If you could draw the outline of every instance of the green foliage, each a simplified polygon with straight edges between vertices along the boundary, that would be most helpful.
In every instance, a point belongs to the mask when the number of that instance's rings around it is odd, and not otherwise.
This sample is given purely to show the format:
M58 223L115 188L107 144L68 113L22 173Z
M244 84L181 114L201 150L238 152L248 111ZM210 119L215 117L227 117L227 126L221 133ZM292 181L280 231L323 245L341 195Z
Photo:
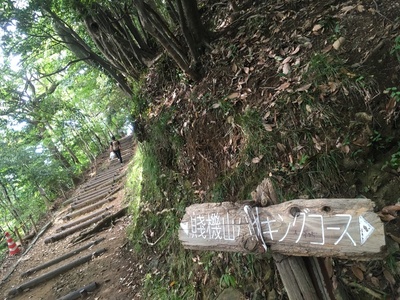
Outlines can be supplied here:
M396 87L389 87L391 88L387 88L384 92L386 94L387 94L394 99L395 99L396 102L400 102L400 90Z
M30 213L36 221L62 192L73 187L73 181L78 180L85 169L107 145L110 134L122 129L127 119L127 113L122 106L107 112L110 95L124 101L125 97L115 90L108 79L95 71L90 71L82 64L72 65L63 75L55 74L36 81L37 72L48 72L62 66L61 58L70 59L61 52L56 56L46 56L47 49L33 60L25 60L23 66L25 70L12 66L8 60L1 61L2 78L0 89L2 97L0 110L2 141L0 171L1 178L10 196L10 202L4 203L5 199L0 198L3 211L0 225L5 224L29 227L25 225L27 217ZM31 73L33 78L26 78L23 72ZM108 114L112 114L111 121L107 125Z
M230 273L226 273L222 275L220 279L220 287L222 288L226 288L231 287L236 288L237 285L235 277L231 274Z
M310 59L309 63L309 67L307 71L306 76L307 81L312 82L316 85L318 85L340 77L340 69L342 65L341 61L333 57L326 54L320 53L315 53Z
M399 151L391 155L391 158L389 163L391 167L396 169L400 167L400 149Z
M400 35L396 37L394 41L394 45L390 52L391 54L396 56L397 59L400 63Z
M156 156L158 152L153 149L156 145L148 142L138 146L133 164L129 171L126 191L130 201L130 206L134 221L128 232L130 238L134 245L134 249L141 253L147 248L143 246L154 242L153 248L170 254L168 270L153 270L150 265L144 281L144 294L151 299L189 299L194 298L195 292L194 287L189 282L194 279L190 276L190 258L180 246L177 230L186 207L193 200L191 192L184 189L185 185L177 175L170 171L161 168ZM174 199L174 204L170 203L170 199Z
M225 99L223 100L221 100L216 103L213 104L212 107L214 109L218 112L222 113L223 116L227 116L231 113L233 112L233 105L229 100Z
M339 21L337 18L327 15L329 16L324 16L322 20L320 22L322 27L328 30L332 31L337 34L340 30L340 26Z
M398 265L398 259L400 255L400 251L394 247L392 246L390 246L388 250L388 254L385 258L385 263L388 269L390 270L391 274L398 274L398 271L397 273L398 268L397 263ZM400 277L399 275L398 275L395 277Z
M253 158L258 157L262 157L262 160L270 160L274 147L273 143L274 137L273 133L270 132L265 129L264 124L265 124L259 112L255 110L248 110L238 118L238 123L242 129L244 135L246 139L246 147L242 150L242 155L244 155L243 160L249 164Z
M255 110L249 109L242 115L235 116L233 108L229 108L229 110L221 110L225 116L229 114L230 123L233 130L240 132L245 138L244 146L238 156L240 163L237 167L221 175L214 184L211 193L211 200L214 202L221 202L227 199L248 199L253 188L262 177L266 175L265 167L272 154L273 146L271 143L272 137L264 128L262 119L259 113ZM256 164L252 163L255 158L259 158L260 162ZM246 180L242 181L245 176Z
M3 262L6 257L7 257L9 252L8 249L7 244L2 242L0 245L0 262Z
M133 162L131 163L129 168L127 172L127 177L125 190L126 192L125 197L129 204L132 216L133 224L130 228L130 230L136 227L136 222L140 216L139 217L141 199L142 183L143 158L142 147L138 146L136 150L133 158Z
M291 162L290 161L289 165L292 171L298 170L299 169L303 169L306 164L308 161L310 157L306 154L301 154L301 156L298 161L293 163Z
M145 113L145 112L148 107L148 102L147 102L145 97L142 93L141 91L141 87L142 83L140 82L135 82L132 87L133 91L133 95L131 100L127 103L127 109L128 107L130 111L130 115L134 118Z
M397 170L398 169L400 168L400 142L398 145L399 149L395 153L391 154L390 159L383 164L382 170L387 168L388 167L392 168Z
M144 284L144 294L146 298L151 299L170 299L174 300L189 299L196 299L196 293L194 285L186 285L179 283L181 282L162 280L160 276L149 273L145 275Z

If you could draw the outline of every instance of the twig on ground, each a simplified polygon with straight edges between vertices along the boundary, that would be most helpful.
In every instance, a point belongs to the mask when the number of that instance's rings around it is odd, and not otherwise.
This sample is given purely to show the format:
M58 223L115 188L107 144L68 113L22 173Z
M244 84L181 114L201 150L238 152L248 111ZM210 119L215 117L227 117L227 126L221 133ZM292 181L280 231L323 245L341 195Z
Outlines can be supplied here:
M149 241L146 234L145 234L143 230L143 233L142 233L146 240L146 243L151 246L153 246L157 244L166 233L168 229L168 227L167 227L163 234L154 242L149 242Z

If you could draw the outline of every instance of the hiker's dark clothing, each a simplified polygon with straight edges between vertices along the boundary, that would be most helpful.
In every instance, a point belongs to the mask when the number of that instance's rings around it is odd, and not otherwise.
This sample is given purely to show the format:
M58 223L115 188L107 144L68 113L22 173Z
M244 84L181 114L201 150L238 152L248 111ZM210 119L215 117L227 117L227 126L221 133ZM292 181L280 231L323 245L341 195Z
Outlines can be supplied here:
M117 140L112 140L112 142L110 144L110 150L111 150L115 153L116 157L120 160L120 163L122 163L122 157L120 147L120 142Z

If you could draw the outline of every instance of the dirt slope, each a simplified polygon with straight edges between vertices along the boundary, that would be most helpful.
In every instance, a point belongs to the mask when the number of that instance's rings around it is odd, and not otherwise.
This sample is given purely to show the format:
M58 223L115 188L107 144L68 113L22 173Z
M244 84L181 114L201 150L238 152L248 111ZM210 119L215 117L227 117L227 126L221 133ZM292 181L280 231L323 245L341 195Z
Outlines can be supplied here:
M41 236L27 253L10 257L5 261L1 271L1 277L3 281L17 263L16 268L6 280L1 283L1 297L5 299L57 299L92 282L99 283L99 288L89 295L87 299L132 299L134 291L128 275L132 273L132 269L129 264L130 260L127 248L126 229L130 222L130 218L126 216L116 219L111 227L107 227L88 239L77 243L72 243L77 236L88 228L73 233L64 238L57 241L51 242L51 238L59 234L58 229L62 226L69 226L82 219L93 214L101 215L105 207L110 208L104 213L113 214L125 206L123 189L125 173L134 150L132 137L127 137L121 140L124 163L120 164L118 160L109 161L108 152L101 155L85 181L74 193L72 197L66 200L60 208L54 214L51 220L52 226ZM100 249L107 249L104 253L92 260L43 282L26 290L18 290L19 287L61 266L93 253ZM47 268L38 271L27 277L21 277L22 274L29 270L64 254L70 252L99 239L103 239L101 242L61 262ZM80 214L75 212L83 209L79 207L71 211L72 205L77 205L78 201L86 201L80 206L89 207L89 212ZM102 205L95 205L105 199L109 199ZM76 216L72 215L67 221L66 216L74 212ZM61 233L71 229L65 228ZM30 246L26 245L25 250Z
M194 203L227 201L242 202L266 176L272 179L280 194L287 200L299 198L320 198L365 197L374 200L378 212L398 202L399 167L399 93L388 93L390 89L398 92L399 76L399 5L399 1L332 1L322 2L308 1L259 1L260 5L235 14L223 0L214 6L210 14L219 14L219 28L228 28L220 38L212 41L202 61L206 71L204 78L196 83L185 81L171 71L171 66L167 61L155 67L155 71L147 77L147 93L151 95L150 114L143 131L143 140L157 141L159 160L165 168L182 174L184 184L190 185L196 196L189 200L189 204ZM368 262L338 261L331 265L334 275L331 279L335 288L343 286L350 299L383 299L388 295L400 295L399 277L398 241L389 260ZM191 279L199 299L215 299L222 289L217 285L226 274L238 280L247 299L263 299L274 291L282 296L273 299L286 299L285 290L271 278L268 266L261 268L255 274L263 280L252 279L246 271L247 265L234 266L235 258L223 253L229 263L217 258L208 265L207 253L191 253L193 261L190 270L201 270ZM170 252L160 248L162 258L170 256L170 265L156 278L167 287L169 283L173 259L177 251L171 247ZM399 241L400 216L395 212L388 216L393 220L384 227L394 240ZM164 135L157 135L151 129L164 124ZM160 226L155 229L155 236L161 236L165 230ZM175 198L175 190L165 197ZM153 211L164 209L152 206Z

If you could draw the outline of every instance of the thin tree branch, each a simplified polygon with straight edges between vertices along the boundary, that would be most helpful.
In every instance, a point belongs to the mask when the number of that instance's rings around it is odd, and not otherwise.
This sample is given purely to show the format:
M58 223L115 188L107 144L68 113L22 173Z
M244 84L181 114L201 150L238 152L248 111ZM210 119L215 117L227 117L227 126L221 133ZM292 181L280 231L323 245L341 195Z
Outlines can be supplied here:
M54 75L59 73L65 70L70 66L75 63L82 61L84 61L90 59L90 55L88 55L88 56L84 58L80 58L75 60L70 61L67 65L60 69L58 69L58 70L48 74L44 74L40 72L37 72L42 75L44 75L38 78L39 79L40 79Z

